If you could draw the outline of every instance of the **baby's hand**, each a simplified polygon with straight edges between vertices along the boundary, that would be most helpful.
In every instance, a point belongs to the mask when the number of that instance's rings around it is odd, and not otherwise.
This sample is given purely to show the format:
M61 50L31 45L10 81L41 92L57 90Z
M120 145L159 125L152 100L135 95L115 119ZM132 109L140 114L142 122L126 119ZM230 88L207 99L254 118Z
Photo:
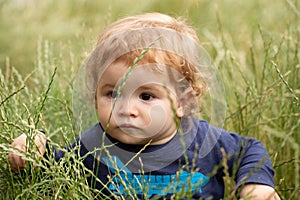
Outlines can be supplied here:
M20 170L24 170L25 168L25 161L21 156L17 155L13 152L9 152L8 157L8 161L12 170L17 173ZM42 133L37 133L37 134L34 139L34 142L39 152L38 151L36 157L43 155L44 155L45 151L46 138L44 134ZM23 134L14 139L13 143L10 145L14 148L20 150L20 152L25 152L27 151L26 140L27 137L26 134Z

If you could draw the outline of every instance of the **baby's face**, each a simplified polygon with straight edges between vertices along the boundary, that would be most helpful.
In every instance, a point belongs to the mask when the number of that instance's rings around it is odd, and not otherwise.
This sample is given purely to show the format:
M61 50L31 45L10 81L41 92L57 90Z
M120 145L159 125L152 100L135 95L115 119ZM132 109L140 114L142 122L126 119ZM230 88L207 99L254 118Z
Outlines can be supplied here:
M124 143L131 144L145 144L151 140L151 144L162 144L167 142L176 134L177 130L175 119L182 117L182 109L176 95L174 85L174 81L169 80L166 68L164 66L160 72L150 69L149 65L145 66L138 66L130 72L124 84L122 80L128 71L128 67L122 61L111 64L102 75L97 86L96 97L96 104L98 117L100 122L109 135L118 140ZM118 96L118 87L120 92Z

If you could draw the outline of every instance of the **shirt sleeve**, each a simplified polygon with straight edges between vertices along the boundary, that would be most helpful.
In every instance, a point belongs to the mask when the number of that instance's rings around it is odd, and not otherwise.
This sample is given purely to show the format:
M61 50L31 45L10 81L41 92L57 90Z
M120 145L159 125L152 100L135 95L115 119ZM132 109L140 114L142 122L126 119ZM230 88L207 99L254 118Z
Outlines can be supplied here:
M46 159L53 158L58 162L60 159L64 157L65 152L67 152L72 151L70 150L76 147L74 146L77 146L79 142L79 140L77 137L76 141L71 146L67 147L66 146L61 149L57 148L55 145L51 145L48 140L47 142L46 140L46 151L44 155L44 156Z
M261 184L270 186L274 188L274 170L270 159L267 151L261 142L253 138L247 137L242 137L235 133L230 133L225 131L221 131L220 142L220 147L224 148L227 156L228 156L227 161L229 172L234 178L237 184L237 188L244 184L251 183ZM221 150L219 153L222 160L222 155Z
M46 159L53 158L57 161L64 157L66 152L72 152L76 155L80 157L84 157L89 151L90 149L92 152L95 147L100 147L99 144L99 137L101 140L101 135L98 135L103 132L103 129L100 123L97 123L88 130L83 133L80 137L76 138L76 141L71 145L60 148L58 148L47 141L46 144L46 152L44 156Z

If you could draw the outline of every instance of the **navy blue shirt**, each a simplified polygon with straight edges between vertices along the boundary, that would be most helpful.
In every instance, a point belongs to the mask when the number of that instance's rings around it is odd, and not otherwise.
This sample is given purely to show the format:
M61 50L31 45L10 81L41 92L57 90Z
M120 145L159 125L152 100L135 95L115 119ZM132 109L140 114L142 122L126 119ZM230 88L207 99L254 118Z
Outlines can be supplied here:
M210 198L215 199L221 199L224 195L224 178L223 159L226 159L229 175L235 180L237 188L243 184L250 183L262 184L274 187L274 171L267 152L262 143L252 138L246 137L211 126L206 121L198 120L193 120L193 125L189 128L185 128L186 132L179 132L170 141L165 144L159 145L131 145L122 143L104 133L103 127L99 124L97 124L83 134L72 146L74 148L80 146L78 153L81 157L86 156L83 160L85 167L94 172L94 176L88 176L88 181L91 187L95 188L102 194L107 196L122 195L131 199L143 199L146 195L148 198L157 197L155 198L164 197L171 198L174 193L181 199L187 197L190 199ZM53 147L57 161L64 156L62 152Z

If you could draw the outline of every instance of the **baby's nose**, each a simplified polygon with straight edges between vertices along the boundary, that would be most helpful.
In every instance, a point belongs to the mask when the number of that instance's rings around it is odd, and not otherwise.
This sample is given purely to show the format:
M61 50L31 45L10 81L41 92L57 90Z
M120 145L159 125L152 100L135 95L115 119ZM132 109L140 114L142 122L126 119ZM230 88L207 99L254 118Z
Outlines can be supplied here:
M138 109L137 102L134 101L134 100L126 98L127 99L121 98L116 101L117 106L115 106L115 112L117 112L118 116L124 116L137 117L138 115Z

